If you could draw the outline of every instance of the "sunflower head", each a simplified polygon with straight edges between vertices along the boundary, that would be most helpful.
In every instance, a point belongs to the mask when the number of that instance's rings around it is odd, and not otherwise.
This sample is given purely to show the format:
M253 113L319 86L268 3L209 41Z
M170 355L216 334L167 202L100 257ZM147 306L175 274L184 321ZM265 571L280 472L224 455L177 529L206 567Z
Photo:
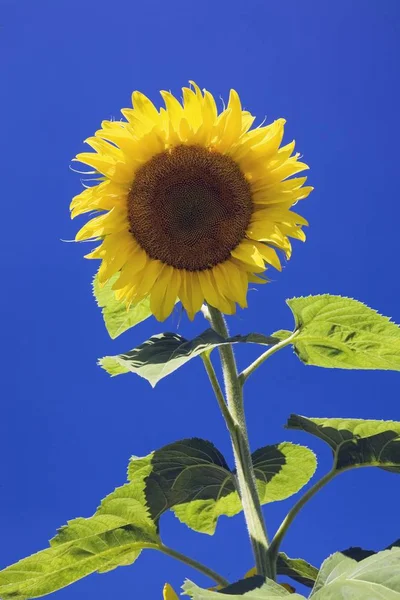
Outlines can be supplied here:
M94 211L100 213L87 222L76 236L76 240L95 240L101 243L86 257L102 260L97 279L101 285L118 274L113 288L117 299L128 306L149 297L152 312L159 321L169 316L178 298L192 319L205 301L228 315L234 313L236 306L246 307L249 282L266 283L263 274L269 265L281 270L277 249L283 251L288 259L292 253L289 237L305 240L302 226L307 220L290 210L297 201L308 196L312 188L304 185L307 177L292 177L308 168L294 152L294 142L281 147L285 120L279 119L269 125L251 128L255 118L242 108L238 94L232 89L227 106L219 115L213 95L191 82L191 88L183 88L182 104L169 92L161 92L166 107L158 109L139 91L132 94L133 108L123 109L124 121L103 121L101 129L85 141L96 151L78 154L76 160L92 167L96 176L95 185L86 189L71 201L71 217Z

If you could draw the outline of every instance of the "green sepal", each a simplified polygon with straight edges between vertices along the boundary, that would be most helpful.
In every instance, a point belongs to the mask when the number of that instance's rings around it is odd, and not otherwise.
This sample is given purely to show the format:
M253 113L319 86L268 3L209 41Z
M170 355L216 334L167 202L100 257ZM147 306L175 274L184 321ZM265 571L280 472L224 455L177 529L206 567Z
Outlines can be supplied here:
M135 373L148 380L153 387L162 379L176 370L193 358L222 345L237 343L254 343L264 345L272 345L278 342L277 338L270 337L255 333L243 336L239 335L226 339L210 328L190 341L175 333L167 332L153 336L136 348L125 354L104 357L99 360L99 364L112 376L130 372Z
M150 299L147 297L136 304L131 304L128 309L126 304L117 300L112 287L118 278L119 274L113 275L104 285L100 285L98 279L98 274L96 274L93 280L93 293L98 305L102 310L103 319L107 330L111 338L115 339L124 332L150 317L152 313L150 307Z

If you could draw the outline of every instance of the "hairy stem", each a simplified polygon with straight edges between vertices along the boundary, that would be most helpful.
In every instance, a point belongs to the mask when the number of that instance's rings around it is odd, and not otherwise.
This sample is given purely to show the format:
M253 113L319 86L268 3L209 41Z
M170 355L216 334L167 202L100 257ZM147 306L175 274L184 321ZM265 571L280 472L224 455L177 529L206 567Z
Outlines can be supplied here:
M262 354L252 363L245 369L243 370L239 376L242 385L252 373L266 360L275 353L281 349L291 344L294 338L298 335L299 331L295 331L292 335L271 347Z
M193 568L202 573L218 584L224 587L228 586L229 582L224 578L220 575L211 569L199 562L169 547L162 544L163 545L157 546L155 544L154 548L162 552L167 555L172 557Z
M207 373L219 406L219 407L224 418L229 431L233 430L235 426L234 422L226 404L224 396L219 383L218 379L211 361L209 352L204 352L201 356Z
M274 578L275 570L268 554L268 538L257 489L252 462L244 411L242 383L239 379L234 353L230 343L219 347L224 379L226 400L222 409L224 416L229 413L226 422L231 438L233 449L239 490L247 527L255 558L258 574ZM220 311L208 305L208 310L203 312L210 322L214 330L226 339L230 336L225 321ZM217 395L218 402L221 403L221 399Z
M290 526L299 512L310 499L338 474L334 467L311 487L309 489L290 510L278 529L270 545L269 552L273 560L276 560L279 550L279 548Z

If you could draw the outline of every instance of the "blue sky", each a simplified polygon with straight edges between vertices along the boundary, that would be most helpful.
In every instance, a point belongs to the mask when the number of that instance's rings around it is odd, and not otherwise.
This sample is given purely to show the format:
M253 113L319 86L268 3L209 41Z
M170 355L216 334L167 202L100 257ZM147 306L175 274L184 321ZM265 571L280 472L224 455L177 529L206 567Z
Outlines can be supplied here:
M130 349L154 333L177 329L187 337L207 328L200 316L192 323L176 314L162 325L151 319L114 341L109 339L89 287L96 265L81 258L87 247L60 242L74 237L78 224L69 220L68 206L71 197L80 191L79 176L69 170L70 161L104 118L118 117L120 108L129 105L131 90L139 89L158 102L160 88L178 92L191 78L225 100L232 86L240 92L245 107L262 119L287 118L286 141L296 138L297 148L311 167L309 180L316 190L300 207L310 224L306 245L296 241L293 257L281 273L271 273L274 283L250 293L249 309L229 319L232 333L268 332L292 326L291 315L284 301L288 297L327 292L355 297L400 322L398 263L398 180L399 96L398 73L400 6L398 0L274 1L203 0L197 3L180 0L139 2L123 0L0 0L0 46L2 138L2 232L0 236L2 341L0 469L0 567L43 548L56 529L72 517L92 515L100 499L124 481L129 455L143 455L167 443L195 435L213 441L231 462L230 443L199 359L151 389L147 382L132 375L112 379L96 365L97 357ZM400 420L398 373L335 371L303 366L288 348L252 377L245 392L252 448L285 440L308 444L319 453L319 474L329 468L329 450L305 435L282 430L290 412L311 416L340 416ZM330 552L352 545L381 549L400 535L397 527L399 483L394 474L368 469L341 475L303 510L286 539L284 551L319 564ZM166 557L148 552L133 566L88 578L54 595L60 600L116 597L160 599L165 580L178 587L186 575L205 585L206 580ZM221 519L214 538L193 533L168 513L161 522L164 541L205 562L233 580L253 565L242 516ZM273 532L291 504L290 500L264 508L269 530ZM238 359L243 367L255 356L255 348L239 348Z

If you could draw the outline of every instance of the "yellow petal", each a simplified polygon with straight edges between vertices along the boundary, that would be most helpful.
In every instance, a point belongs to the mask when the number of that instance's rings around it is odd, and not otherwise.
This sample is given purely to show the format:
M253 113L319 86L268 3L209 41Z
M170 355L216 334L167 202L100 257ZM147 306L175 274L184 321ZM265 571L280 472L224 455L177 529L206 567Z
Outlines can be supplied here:
M90 254L86 255L86 258L101 258L102 260L98 273L99 284L103 284L122 268L128 261L131 256L135 253L136 244L130 233L125 231L117 234L106 236L100 248Z
M137 246L132 254L128 260L122 268L120 275L117 281L113 284L112 289L116 291L134 283L135 283L138 273L145 269L147 264L149 260L145 252L138 246Z
M223 126L221 121L219 133L220 139L215 143L215 147L219 152L224 152L229 148L237 141L241 134L242 128L242 112L240 98L236 91L232 89L230 92L230 96L226 113L226 117L223 130L221 130Z
M254 170L256 163L260 163L259 169L263 175L266 170L266 162L276 153L283 138L285 119L278 119L268 127L256 129L254 134L250 137L251 132L245 136L243 142L239 145L237 150L233 154L234 159L238 161L241 167L244 171L251 170L252 180L257 178Z
M246 111L242 111L242 128L241 133L242 135L246 133L250 128L254 122L255 118L250 112Z
M115 207L121 209L126 205L127 189L108 180L94 186L86 189L78 195L74 197L70 204L71 218L75 218L78 215L97 210L110 210Z
M175 97L169 92L165 91L161 91L160 93L163 98L167 112L170 126L175 133L179 131L180 122L183 117L183 107ZM170 130L170 134L172 133Z
M117 208L114 208L106 213L92 219L81 228L76 235L75 240L80 241L93 238L98 238L113 233L117 233L125 229L129 229L129 225L127 219L126 211L117 210Z
M296 227L292 225L289 225L285 223L280 223L279 225L279 229L286 235L304 242L306 240L306 236L305 232L299 227ZM290 253L289 256L290 258Z
M195 314L200 310L204 300L204 296L201 289L197 272L182 270L181 273L181 284L179 292L179 297L188 314L189 318L193 320Z
M155 124L158 123L159 114L156 108L152 102L142 93L138 91L134 91L132 94L132 104L134 108L142 117L147 119Z
M165 265L157 280L151 290L150 306L152 312L159 321L165 320L171 313L175 304L180 284L180 276L179 271L168 265Z
M262 213L259 217L267 219L271 221L279 222L292 223L297 225L301 225L308 226L308 222L305 218L298 214L290 210L284 210L279 207L273 208L267 208L258 212Z
M183 90L184 110L186 118L188 119L191 125L193 130L196 131L201 124L202 118L202 102L196 94L189 88L184 87Z
M247 293L248 285L247 273L229 260L217 266L221 267L217 272L222 274L222 275L227 284L226 288L227 292L226 294L228 298L238 303L243 308L247 308L247 301L246 297Z
M257 570L255 566L245 573L244 578L249 578L254 576L257 575Z
M298 157L297 155L287 160L283 165L282 165L270 172L268 176L268 179L271 183L285 180L285 179L302 171L309 169L308 165L302 162L298 161Z
M131 166L122 161L117 161L115 157L110 154L99 154L87 152L85 153L81 153L77 155L73 162L81 162L92 167L109 179L121 184L131 183L133 176L133 170Z
M267 280L250 273L247 274L249 283L253 283L264 284L268 282Z
M208 270L199 271L198 276L202 292L206 301L214 307L218 308L219 301L218 292L211 277L210 269L206 269Z
M141 147L128 128L124 128L119 126L116 127L108 126L109 122L112 125L116 125L116 123L103 121L101 130L96 131L95 136L102 139L107 140L117 145L125 155L125 160L141 162Z
M146 268L140 273L141 277L136 287L134 296L133 300L138 302L147 296L151 291L164 266L166 266L160 260L149 259Z
M163 589L163 600L179 600L178 596L170 585L171 584L166 583Z
M233 257L243 262L252 266L259 267L262 271L265 268L264 261L257 248L255 244L251 241L243 240L231 253Z
M253 213L253 217L250 224L247 229L246 236L257 241L261 241L270 242L283 248L287 245L285 241L285 236L281 233L279 229L275 224L272 219L267 218L262 215L258 215L258 213Z
M278 270L281 271L282 268L280 262L279 258L275 250L269 246L260 242L254 242L255 245L260 254L265 261L273 266Z

